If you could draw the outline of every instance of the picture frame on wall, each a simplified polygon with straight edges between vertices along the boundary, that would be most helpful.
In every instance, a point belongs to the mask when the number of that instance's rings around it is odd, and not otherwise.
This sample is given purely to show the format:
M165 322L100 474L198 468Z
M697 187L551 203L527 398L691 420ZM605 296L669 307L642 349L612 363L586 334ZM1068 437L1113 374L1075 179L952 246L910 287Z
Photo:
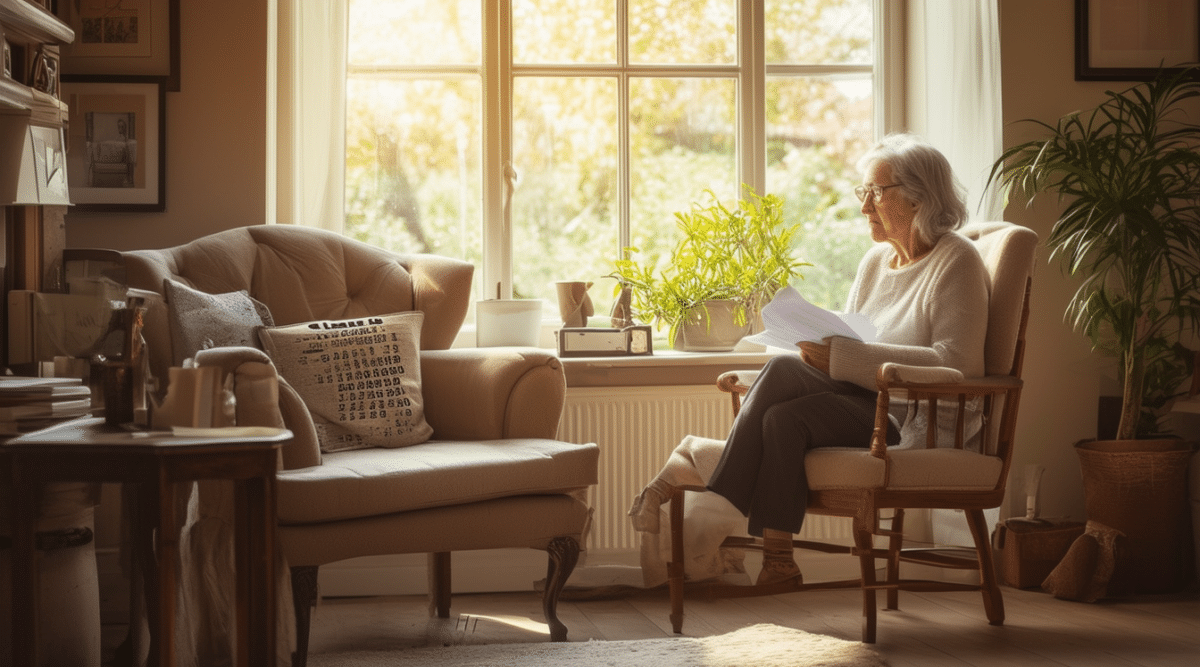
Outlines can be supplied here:
M179 0L58 0L57 16L75 32L75 42L64 45L61 54L63 75L165 76L166 90L176 92L181 89L180 70L180 43Z
M1179 65L1200 62L1200 0L1075 0L1075 79L1081 81L1149 81L1163 67L1177 70Z
M62 99L68 104L67 147L67 175L71 200L77 210L104 212L160 212L165 210L165 103L166 77L63 76L61 81Z

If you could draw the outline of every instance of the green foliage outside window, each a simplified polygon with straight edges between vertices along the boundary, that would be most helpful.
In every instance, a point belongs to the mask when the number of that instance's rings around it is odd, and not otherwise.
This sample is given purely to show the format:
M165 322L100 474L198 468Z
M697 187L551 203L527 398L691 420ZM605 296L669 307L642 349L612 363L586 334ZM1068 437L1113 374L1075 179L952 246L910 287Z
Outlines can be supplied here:
M355 238L404 252L429 252L458 257L483 266L482 82L471 72L417 71L412 65L479 65L479 0L430 3L423 0L352 0L347 110L346 233ZM560 75L520 74L521 64L604 64L616 57L610 4L514 0L513 166L518 177L511 206L514 297L546 298L549 315L554 313L554 280L592 280L597 314L608 313L613 282L603 278L621 253L616 78L599 74ZM862 78L776 75L767 81L767 190L784 198L784 222L802 225L797 255L814 264L794 283L811 301L840 309L856 266L871 241L851 190L859 178L852 165L872 139L869 73ZM727 76L631 77L628 110L630 165L629 240L649 261L667 255L678 239L673 212L685 210L708 189L727 200L737 196L735 80ZM736 0L629 0L631 63L729 65L736 50ZM871 62L870 0L765 0L768 63L833 64Z

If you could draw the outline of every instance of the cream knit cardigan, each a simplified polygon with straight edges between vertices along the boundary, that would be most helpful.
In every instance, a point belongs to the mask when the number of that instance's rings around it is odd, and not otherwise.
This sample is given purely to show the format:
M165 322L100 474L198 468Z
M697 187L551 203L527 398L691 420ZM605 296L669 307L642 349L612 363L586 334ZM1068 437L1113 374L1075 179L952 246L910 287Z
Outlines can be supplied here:
M940 237L931 253L902 268L891 268L897 253L890 243L878 243L864 256L849 294L846 311L865 314L877 328L877 341L869 343L838 337L831 340L830 374L834 379L850 381L876 391L876 372L881 364L891 362L921 366L942 366L957 369L967 377L979 377L985 374L984 352L988 318L989 275L973 243L955 231ZM921 423L907 418L902 434L905 446L909 446L917 428L922 432ZM939 417L939 432L952 427L953 410L949 411L950 422ZM972 414L967 432L968 437L978 430L979 420ZM893 404L892 414L904 415L903 403Z

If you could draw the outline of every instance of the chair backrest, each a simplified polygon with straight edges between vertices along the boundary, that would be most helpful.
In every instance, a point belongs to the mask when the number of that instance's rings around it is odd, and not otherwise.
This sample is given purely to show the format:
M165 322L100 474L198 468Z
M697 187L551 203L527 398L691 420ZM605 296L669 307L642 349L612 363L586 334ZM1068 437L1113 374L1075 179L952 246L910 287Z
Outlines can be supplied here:
M989 320L985 345L985 371L987 375L1009 375L1020 378L1022 368L1024 328L1026 321L1028 291L1033 270L1038 239L1036 233L1027 228L1007 222L975 222L965 226L960 232L974 242L983 260L991 281L989 288ZM1010 463L1018 400L1009 401L1002 397L992 400L986 412L990 415L985 423L984 443L979 446L984 453L998 456L1004 460L1005 474L1001 475L1000 485L1002 490Z
M1014 368L1014 360L1024 304L1027 283L1032 274L1038 240L1036 233L1027 228L1007 222L974 222L965 226L960 232L974 242L983 260L991 280L987 337L985 345L985 368L988 375L1019 374L1020 368Z
M212 295L242 290L266 305L275 324L282 325L321 319L343 319L415 310L425 312L420 349L448 349L461 327L470 302L473 265L460 260L424 254L397 254L326 230L288 225L257 225L226 230L168 249L123 251L127 285L163 294L163 282L167 277ZM169 328L165 314L148 313L145 331L155 375L162 378L171 357Z

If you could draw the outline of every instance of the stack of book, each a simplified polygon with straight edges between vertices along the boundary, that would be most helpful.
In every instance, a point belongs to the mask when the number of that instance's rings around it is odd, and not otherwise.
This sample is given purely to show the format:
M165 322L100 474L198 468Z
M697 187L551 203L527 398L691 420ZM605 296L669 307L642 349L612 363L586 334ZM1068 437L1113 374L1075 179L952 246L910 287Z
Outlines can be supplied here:
M79 378L48 378L13 376L0 376L0 437L34 431L65 420L90 415L92 402L90 389Z

